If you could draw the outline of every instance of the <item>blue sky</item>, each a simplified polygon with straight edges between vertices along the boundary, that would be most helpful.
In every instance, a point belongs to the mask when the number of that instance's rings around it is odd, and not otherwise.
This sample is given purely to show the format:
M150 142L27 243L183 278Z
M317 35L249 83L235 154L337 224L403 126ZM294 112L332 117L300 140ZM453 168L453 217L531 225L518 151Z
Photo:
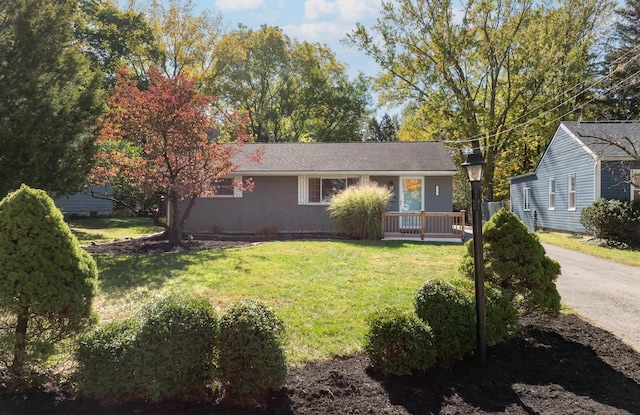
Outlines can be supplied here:
M347 65L349 76L354 77L359 71L372 76L378 74L379 68L375 62L356 49L341 44L340 39L355 28L356 21L368 27L374 24L379 14L381 0L193 0L199 9L207 9L214 13L221 13L225 23L232 27L242 23L252 28L257 28L263 24L280 27L289 37L301 41L318 42L328 45L333 51L339 61Z

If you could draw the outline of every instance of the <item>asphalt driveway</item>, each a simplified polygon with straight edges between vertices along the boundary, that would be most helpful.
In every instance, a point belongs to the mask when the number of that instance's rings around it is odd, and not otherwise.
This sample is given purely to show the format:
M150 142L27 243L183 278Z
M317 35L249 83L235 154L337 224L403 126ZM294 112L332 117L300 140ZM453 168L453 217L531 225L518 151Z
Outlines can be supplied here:
M636 350L640 352L640 267L628 266L547 244L543 244L549 257L559 261L561 265L561 274L556 281L556 285L562 297L561 301L576 311L585 319L617 336Z

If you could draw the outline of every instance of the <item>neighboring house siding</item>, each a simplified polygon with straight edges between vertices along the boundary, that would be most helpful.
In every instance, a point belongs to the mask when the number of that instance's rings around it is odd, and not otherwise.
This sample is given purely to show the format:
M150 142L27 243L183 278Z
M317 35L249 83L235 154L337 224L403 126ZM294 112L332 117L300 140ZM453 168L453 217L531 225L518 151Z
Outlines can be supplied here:
M255 185L252 192L243 192L242 198L224 198L220 197L200 198L193 208L185 225L184 233L206 233L221 230L228 232L245 232L252 233L267 223L275 223L280 232L334 232L333 227L326 211L328 205L302 205L298 203L298 176L258 176L253 178ZM452 208L453 181L451 176L425 177L424 207L425 211L450 212ZM392 182L398 191L399 176L377 176L371 175L369 180L385 186ZM387 206L389 211L398 211L398 197Z
M541 228L574 232L584 232L584 227L579 223L580 214L583 208L590 205L595 200L596 168L597 162L590 152L586 149L561 126L557 131L536 169L535 176L528 176L520 180L512 179L511 198L515 213L533 230L533 217L537 214L537 227ZM521 208L522 202L515 201L514 197L522 197L523 187L530 187L530 212L523 212ZM570 198L569 191L569 176L575 174L576 196L574 211L569 209ZM549 210L549 177L555 177L555 209Z
M54 200L55 205L66 215L93 216L110 216L113 212L113 201L92 197L88 191L83 191L72 195L59 197ZM106 186L94 186L94 192L97 194L112 194L111 188Z
M630 200L631 196L631 190L629 182L631 169L640 169L640 162L632 162L634 163L617 161L603 161L601 164L601 191L600 198L611 199Z
M512 178L511 182L510 197L510 210L514 213L526 224L528 229L534 229L534 212L532 208L527 211L524 210L524 188L531 188L532 184L536 182L536 178L535 175L528 175L522 177ZM530 198L529 203L531 207L531 192L529 192L529 196Z

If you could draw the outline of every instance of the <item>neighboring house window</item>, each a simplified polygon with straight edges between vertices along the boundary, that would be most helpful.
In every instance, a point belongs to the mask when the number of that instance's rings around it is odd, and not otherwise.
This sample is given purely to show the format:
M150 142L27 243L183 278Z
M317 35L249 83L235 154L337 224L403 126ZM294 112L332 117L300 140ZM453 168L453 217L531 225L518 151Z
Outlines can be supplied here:
M631 173L631 199L632 201L636 200L640 200L640 170L632 170Z
M571 173L568 177L568 210L576 210L576 175Z
M309 204L328 204L332 196L344 190L348 187L361 183L361 177L317 177L299 176L298 203L302 205Z
M524 211L530 211L530 189L529 187L525 187L524 189L523 200L523 205Z
M549 207L548 205L549 210L555 210L555 179L556 178L553 177L549 178Z
M215 182L213 185L216 189L214 194L208 197L234 198L242 198L242 189L239 188L237 184L242 182L242 176L235 176L232 178L224 178L220 181Z

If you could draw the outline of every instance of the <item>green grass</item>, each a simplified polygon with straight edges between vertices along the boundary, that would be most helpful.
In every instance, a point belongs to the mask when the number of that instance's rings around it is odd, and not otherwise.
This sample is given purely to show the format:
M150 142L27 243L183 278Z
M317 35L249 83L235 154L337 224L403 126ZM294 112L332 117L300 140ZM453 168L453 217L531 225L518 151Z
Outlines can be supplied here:
M73 219L69 221L70 228L81 244L87 243L92 241L103 242L111 241L128 237L135 237L147 235L164 230L158 227L153 226L153 222L151 218L129 217L111 217L109 218L85 218Z
M564 248L573 250L601 258L628 265L640 267L640 250L619 249L600 247L587 243L589 237L576 237L558 233L538 233L541 242L547 243Z
M193 292L205 296L219 312L231 302L244 298L260 299L270 305L286 324L288 341L287 354L290 364L296 365L306 361L322 359L337 355L347 355L360 351L366 330L365 317L377 307L392 306L410 310L416 290L428 279L454 277L464 249L462 245L395 241L370 243L335 241L289 241L264 243L256 246L222 250L133 256L98 256L101 292L96 302L96 309L103 322L128 317L147 299L166 290Z

